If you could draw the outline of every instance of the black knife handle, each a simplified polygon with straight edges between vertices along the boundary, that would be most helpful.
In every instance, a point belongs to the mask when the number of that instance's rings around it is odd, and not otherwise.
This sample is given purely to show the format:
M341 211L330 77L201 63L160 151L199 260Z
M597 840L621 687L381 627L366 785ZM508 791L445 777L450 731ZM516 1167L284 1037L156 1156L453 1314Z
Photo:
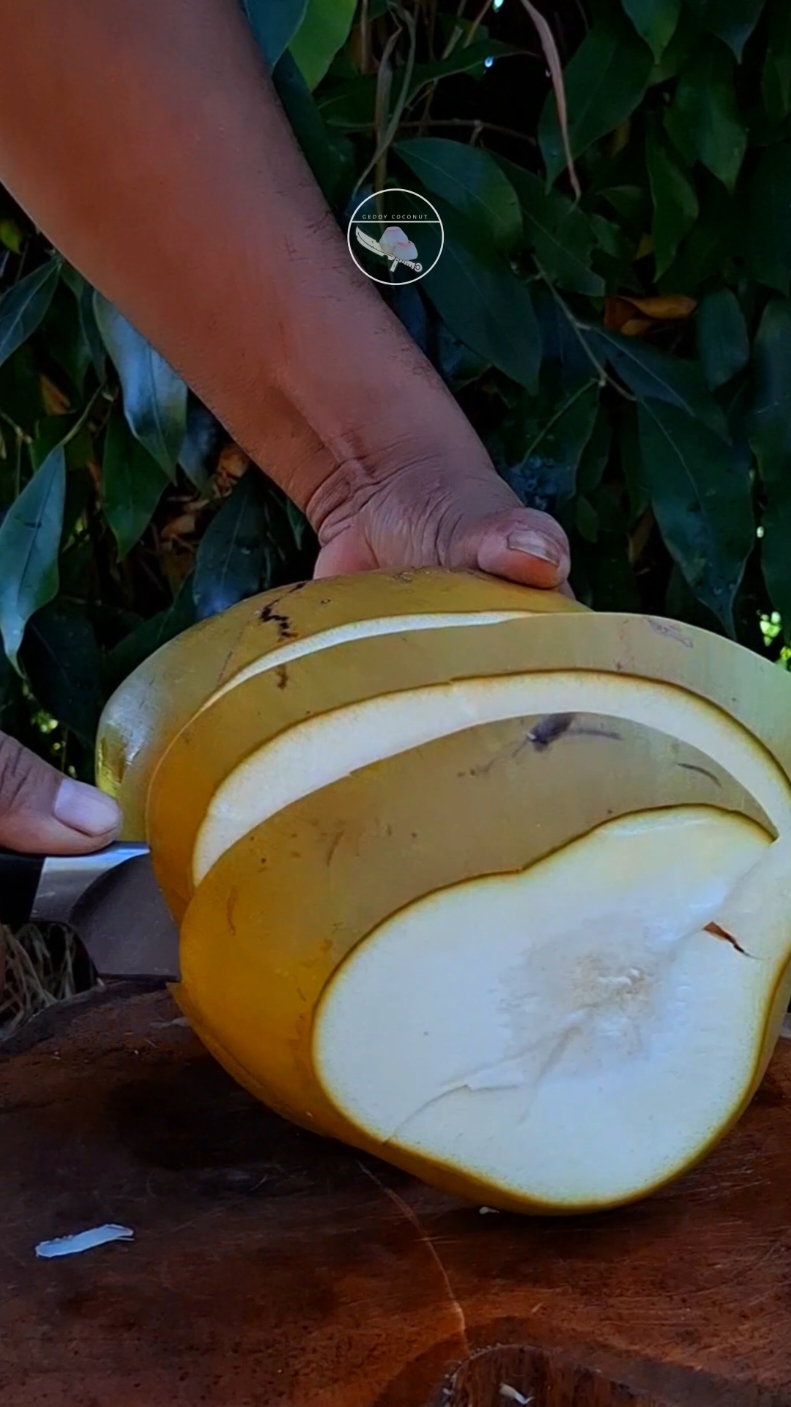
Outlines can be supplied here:
M39 886L46 856L39 855L24 855L0 849L0 921L12 929L19 929L30 920Z

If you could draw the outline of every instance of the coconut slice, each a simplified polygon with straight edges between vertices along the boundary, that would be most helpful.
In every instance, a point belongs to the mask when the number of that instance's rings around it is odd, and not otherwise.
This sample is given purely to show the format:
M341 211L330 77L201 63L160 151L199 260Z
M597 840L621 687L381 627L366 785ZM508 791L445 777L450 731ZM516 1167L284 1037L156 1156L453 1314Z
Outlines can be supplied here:
M467 1181L488 1204L530 1205L566 1211L612 1206L644 1195L696 1161L733 1121L749 1098L765 1060L768 1028L787 999L791 933L791 859L788 840L771 849L767 835L743 818L706 809L689 808L626 818L605 825L521 873L480 878L430 894L390 917L354 949L325 991L314 1026L315 1072L334 1105L370 1140Z
M368 765L477 724L521 716L544 715L564 722L579 712L639 722L695 748L721 764L755 798L777 830L791 827L791 793L788 780L765 750L745 730L712 705L673 686L615 675L560 671L480 678L378 696L306 720L264 743L226 776L209 800L195 840L192 858L193 884L198 884L225 851L261 822L308 794Z
M213 698L259 672L280 667L307 653L351 639L400 630L486 624L535 612L587 614L584 607L556 593L533 590L473 573L429 569L393 574L375 572L299 584L259 595L196 625L157 650L130 675L109 700L100 722L97 744L97 781L123 806L125 839L143 839L147 787L160 757L183 726Z
M146 828L159 880L174 913L181 916L196 883L239 836L293 800L352 771L478 721L509 716L599 711L621 718L641 719L698 747L744 782L780 829L790 814L788 774L791 764L787 720L791 692L787 677L759 658L720 638L641 618L560 614L471 627L421 629L335 644L241 681L192 718L166 751L151 780Z
M316 1075L311 1033L317 1005L342 963L384 923L428 895L485 875L521 872L614 816L641 810L707 803L755 820L762 831L770 824L749 795L709 758L638 723L581 715L564 731L548 728L546 718L509 720L450 735L359 771L303 798L247 834L219 860L195 892L182 927L182 984L175 993L200 1038L236 1079L283 1114L311 1128L356 1144L467 1197L478 1196L477 1183L368 1136L331 1102Z

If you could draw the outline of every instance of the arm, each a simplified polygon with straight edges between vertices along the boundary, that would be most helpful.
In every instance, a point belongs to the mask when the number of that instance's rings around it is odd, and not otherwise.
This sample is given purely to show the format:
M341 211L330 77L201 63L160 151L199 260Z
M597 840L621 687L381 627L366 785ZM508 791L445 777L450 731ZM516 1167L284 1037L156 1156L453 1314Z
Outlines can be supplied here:
M369 282L358 274L286 122L235 0L0 0L0 178L57 246L167 357L244 448L308 514L324 546L320 572L439 563L480 568L540 586L555 586L568 571L567 545L560 529L543 515L526 511L496 475L480 442L446 389Z
M497 475L465 416L370 283L357 273L282 113L235 0L0 0L0 179L56 245L165 355L241 444L307 513L322 542L318 574L433 564L476 568L542 587L560 584L568 572L568 546L560 528L544 515L524 508ZM27 850L85 851L107 844L119 827L118 809L112 800L59 774L0 733L0 843Z

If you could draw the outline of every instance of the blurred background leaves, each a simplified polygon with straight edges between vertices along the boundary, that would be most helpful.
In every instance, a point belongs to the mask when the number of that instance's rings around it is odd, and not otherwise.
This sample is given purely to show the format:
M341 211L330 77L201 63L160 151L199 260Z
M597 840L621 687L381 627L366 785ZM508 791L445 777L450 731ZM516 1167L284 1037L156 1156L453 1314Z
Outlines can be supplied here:
M519 0L240 0L295 133L342 229L359 199L385 183L427 194L444 218L446 250L433 273L413 287L382 292L470 417L500 472L524 501L557 514L572 538L575 591L592 607L671 614L732 636L784 665L791 615L791 16L787 0L576 0L538 7L550 25L551 47ZM58 254L0 188L0 724L76 775L91 777L93 736L103 701L137 662L188 625L260 590L310 574L317 544L303 518L234 444L153 347ZM568 117L565 125L549 70L559 58Z

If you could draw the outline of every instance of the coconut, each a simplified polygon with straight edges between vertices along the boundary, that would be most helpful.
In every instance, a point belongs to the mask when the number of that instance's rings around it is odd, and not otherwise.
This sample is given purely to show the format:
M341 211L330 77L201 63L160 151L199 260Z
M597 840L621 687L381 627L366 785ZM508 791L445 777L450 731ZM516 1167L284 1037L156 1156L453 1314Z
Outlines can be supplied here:
M181 1003L210 1050L249 1089L289 1118L388 1160L470 1200L509 1209L570 1211L618 1204L644 1195L695 1162L724 1133L749 1100L777 1038L788 995L791 933L783 908L788 887L783 847L746 791L699 753L637 724L584 715L573 729L545 744L536 718L470 728L361 770L281 810L226 851L197 888L183 925ZM758 868L770 858L776 878L768 907ZM739 900L739 884L755 871L746 900ZM552 1144L552 1107L563 1131ZM514 1136L491 1142L496 1127ZM628 1136L636 1108L644 1115Z
M194 889L222 853L263 820L300 797L362 767L472 724L528 715L564 720L579 711L645 721L668 737L682 740L714 759L723 760L776 824L789 813L786 775L766 750L779 741L787 702L785 684L768 665L766 696L744 688L743 672L758 661L724 641L696 632L692 650L630 618L571 615L536 617L450 629L440 626L337 644L251 676L223 691L186 725L166 751L151 781L147 824L157 875L173 912L181 917ZM575 668L558 669L560 660L570 660ZM737 689L744 704L730 703ZM738 718L724 712L728 702Z
M140 665L111 697L99 723L96 765L98 785L117 799L124 813L124 839L144 840L146 798L151 775L168 744L200 709L226 689L262 671L284 667L303 654L346 640L407 629L487 623L533 612L582 612L584 608L556 593L531 590L477 574L425 569L395 574L377 573L303 583L249 598L223 613L197 624L160 648Z
M116 793L129 798L127 825L139 826L143 803L155 869L182 927L182 978L175 995L207 1047L241 1083L287 1117L394 1163L465 1198L507 1210L566 1212L613 1206L644 1196L695 1163L726 1132L750 1099L772 1053L791 990L791 685L785 673L721 637L655 618L587 613L565 599L465 576L432 572L312 583L290 598L259 598L167 647L107 710L102 743Z

